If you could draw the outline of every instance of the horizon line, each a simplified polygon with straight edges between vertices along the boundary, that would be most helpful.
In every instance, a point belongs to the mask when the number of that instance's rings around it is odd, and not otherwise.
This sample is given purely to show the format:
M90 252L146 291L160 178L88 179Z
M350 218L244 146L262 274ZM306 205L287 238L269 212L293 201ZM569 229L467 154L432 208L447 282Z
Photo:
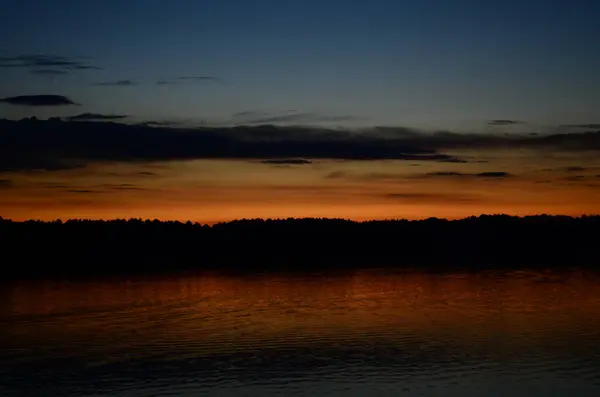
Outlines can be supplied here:
M364 223L391 222L421 222L431 220L435 220L453 222L489 217L504 217L520 219L548 217L555 218L563 218L576 219L600 217L600 213L593 213L577 215L557 214L550 214L544 213L525 215L513 215L505 213L483 213L478 215L472 215L464 217L448 218L431 216L416 219L402 218L377 218L363 220L359 220L350 218L331 217L309 217L245 218L235 218L223 221L205 222L191 220L148 218L135 217L125 218L69 218L65 219L57 218L50 220L46 220L30 218L23 220L15 220L11 218L5 218L0 215L0 222L25 223L57 223L80 222L113 222L132 221L149 222L190 224L204 226L213 226L219 224L229 224L229 223L258 221L269 222L296 221L314 220L315 221L341 221L360 224Z

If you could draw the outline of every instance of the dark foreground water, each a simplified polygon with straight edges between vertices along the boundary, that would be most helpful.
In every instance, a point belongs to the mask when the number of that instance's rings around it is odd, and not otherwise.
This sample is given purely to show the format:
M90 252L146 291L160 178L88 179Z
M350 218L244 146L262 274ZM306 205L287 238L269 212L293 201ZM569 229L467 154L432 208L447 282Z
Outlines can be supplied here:
M212 275L64 282L25 282L2 286L0 306L0 396L41 396L223 396L399 396L600 396L600 283L597 275L578 272L526 272L474 274L445 274L403 273L369 271L349 274L236 276Z

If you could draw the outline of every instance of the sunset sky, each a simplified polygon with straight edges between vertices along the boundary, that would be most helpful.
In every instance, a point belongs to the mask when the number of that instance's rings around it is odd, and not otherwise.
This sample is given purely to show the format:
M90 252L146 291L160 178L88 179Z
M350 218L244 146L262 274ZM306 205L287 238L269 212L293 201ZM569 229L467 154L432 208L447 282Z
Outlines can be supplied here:
M0 216L13 219L122 218L136 217L214 222L239 218L269 217L420 218L433 216L454 218L485 213L581 215L600 212L600 27L600 2L580 0L487 2L470 0L370 1L181 0L77 1L0 0L0 118L15 120L33 116L41 120L58 116L64 121L2 122L0 126Z

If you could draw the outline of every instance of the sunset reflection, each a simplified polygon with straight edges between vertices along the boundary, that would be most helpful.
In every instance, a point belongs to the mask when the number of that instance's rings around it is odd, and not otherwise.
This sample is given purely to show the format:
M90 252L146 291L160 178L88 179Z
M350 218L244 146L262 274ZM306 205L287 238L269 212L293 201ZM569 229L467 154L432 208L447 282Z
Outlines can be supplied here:
M200 355L244 349L275 348L283 344L302 345L306 343L358 343L361 333L353 332L357 327L382 343L394 343L405 338L420 338L431 333L438 333L472 348L495 335L499 338L494 343L502 343L503 335L539 333L549 344L554 336L569 332L570 327L584 327L591 333L600 328L600 322L595 315L600 309L600 293L591 279L582 273L539 274L522 272L505 277L494 273L480 274L437 275L418 273L396 273L358 272L325 276L278 276L272 275L240 276L206 275L126 281L113 280L78 283L26 283L9 288L3 310L15 316L37 322L57 337L116 338L131 338L139 348L138 354L151 354L147 350L160 341L169 340L179 346L187 340L186 354ZM36 333L28 334L14 322L12 331L34 341ZM78 321L63 322L64 317Z

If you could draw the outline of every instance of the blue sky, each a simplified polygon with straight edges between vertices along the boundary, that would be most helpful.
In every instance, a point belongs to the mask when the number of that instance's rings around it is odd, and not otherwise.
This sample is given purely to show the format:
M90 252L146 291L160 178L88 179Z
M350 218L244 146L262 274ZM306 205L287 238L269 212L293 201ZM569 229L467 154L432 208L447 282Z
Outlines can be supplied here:
M0 97L45 94L62 94L83 105L79 107L37 108L0 105L0 117L71 115L84 112L125 114L141 120L177 119L223 123L276 119L306 123L328 122L346 125L400 125L413 127L459 129L482 128L489 119L521 120L537 125L599 122L600 71L600 2L576 0L543 1L389 0L352 1L194 0L63 1L0 0L1 57L12 58L31 53L65 57L103 68L72 71L68 74L35 74L32 67L0 67ZM97 85L126 80L136 83L128 86ZM215 79L180 80L192 76ZM159 86L158 81L178 82Z

